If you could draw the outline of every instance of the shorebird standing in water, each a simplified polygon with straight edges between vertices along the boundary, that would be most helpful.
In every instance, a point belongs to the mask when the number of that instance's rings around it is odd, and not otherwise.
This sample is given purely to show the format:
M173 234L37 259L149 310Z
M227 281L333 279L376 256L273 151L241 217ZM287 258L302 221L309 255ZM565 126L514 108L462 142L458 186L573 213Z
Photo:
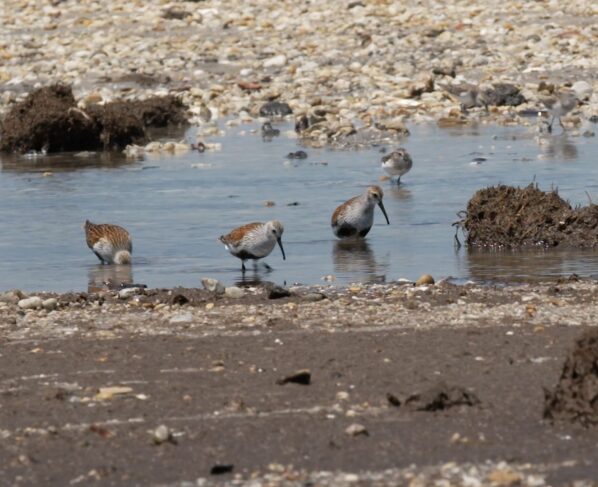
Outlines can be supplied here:
M251 259L255 261L269 255L277 242L281 250L284 261L286 258L281 239L284 229L282 223L276 219L265 223L250 223L232 230L229 234L221 236L219 239L230 253L242 261L242 271L245 272L245 261ZM271 270L270 266L266 265L267 270Z
M382 211L388 224L390 223L382 201L383 195L382 189L378 186L370 186L363 194L350 199L338 207L337 207L332 216L331 223L332 229L335 235L340 238L357 237L365 237L370 230L373 224L373 218L374 208L377 204Z
M557 118L561 127L566 130L561 120L561 116L565 115L571 111L577 106L578 100L576 94L572 91L568 90L564 90L553 96L541 98L542 102L548 110L552 117L548 127L548 133L552 132L552 126L555 118Z
M388 173L391 178L398 175L397 184L400 184L401 176L407 173L412 168L413 162L411 157L407 151L403 148L400 148L382 157L382 168Z
M117 225L107 224L95 224L87 220L85 226L86 241L89 248L93 251L103 264L131 264L132 243L129 233L123 228Z

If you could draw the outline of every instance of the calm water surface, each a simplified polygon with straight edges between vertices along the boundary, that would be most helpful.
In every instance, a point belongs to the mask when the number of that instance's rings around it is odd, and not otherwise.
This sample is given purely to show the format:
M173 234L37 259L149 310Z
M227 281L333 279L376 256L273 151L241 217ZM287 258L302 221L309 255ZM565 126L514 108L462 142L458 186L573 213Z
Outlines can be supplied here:
M558 132L539 143L532 132L521 128L487 127L439 129L434 126L411 126L412 135L403 143L414 159L414 166L398 188L387 181L380 182L380 150L348 151L305 149L310 157L300 161L286 161L285 154L302 148L294 140L281 135L268 143L250 131L254 125L231 129L221 141L222 151L146 157L143 161L128 161L114 154L84 158L69 154L33 159L6 157L0 160L0 290L19 288L27 290L86 290L89 284L113 280L135 281L152 287L199 286L201 277L212 276L230 284L241 281L240 261L230 256L216 239L236 226L253 221L280 220L285 224L284 243L288 259L284 262L277 247L266 260L275 270L249 270L246 277L285 283L322 283L321 276L334 275L335 283L391 281L401 277L415 279L424 272L438 277L481 280L511 280L570 275L598 275L598 251L474 252L454 249L452 221L477 189L500 183L523 186L535 180L543 190L558 187L560 195L574 204L587 204L586 191L598 202L598 142L595 137L569 137ZM380 211L376 209L375 224L366 240L356 247L337 241L329 228L330 215L336 206L371 184L380 184L385 192L384 202L392 225L387 226ZM82 225L86 219L123 225L133 234L134 262L133 267L101 266L86 245ZM186 134L192 141L194 127ZM283 132L291 126L279 125ZM275 206L264 206L269 199Z

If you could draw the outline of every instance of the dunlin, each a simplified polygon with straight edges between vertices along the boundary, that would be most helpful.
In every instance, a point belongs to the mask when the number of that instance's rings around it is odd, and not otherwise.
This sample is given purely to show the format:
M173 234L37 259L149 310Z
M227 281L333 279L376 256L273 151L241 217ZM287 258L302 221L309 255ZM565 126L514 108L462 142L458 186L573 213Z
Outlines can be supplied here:
M337 207L332 216L331 225L334 233L338 238L359 237L365 237L373 224L373 214L375 205L378 205L382 211L389 225L389 220L382 202L383 192L379 186L370 186L363 194L350 199L338 207Z
M280 247L284 261L286 258L281 239L284 229L282 223L276 219L265 223L250 223L232 230L229 234L220 237L220 241L224 244L226 249L234 256L242 260L242 271L245 272L245 261L251 259L255 261L269 255L277 242Z
M131 264L132 245L129 233L123 228L117 225L109 224L95 224L87 220L85 226L86 241L88 246L96 255L102 263L109 264Z
M400 184L401 176L408 172L412 168L413 162L411 157L405 149L400 148L382 157L382 167L391 177L398 176L397 184Z
M560 118L571 111L576 107L578 102L576 94L572 91L568 90L564 90L553 96L540 98L542 102L545 105L552 117L548 128L548 132L552 132L552 125L556 117L564 131L565 129Z

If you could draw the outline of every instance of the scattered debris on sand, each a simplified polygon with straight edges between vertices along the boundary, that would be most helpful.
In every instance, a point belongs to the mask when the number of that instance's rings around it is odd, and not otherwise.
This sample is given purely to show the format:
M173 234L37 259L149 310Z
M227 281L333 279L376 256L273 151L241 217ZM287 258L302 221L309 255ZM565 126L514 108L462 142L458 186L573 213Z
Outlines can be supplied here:
M598 246L598 234L595 230L598 226L598 206L591 203L589 206L574 208L554 191L543 192L534 183L524 188L519 188L503 185L485 188L476 192L468 203L465 218L457 224L467 233L466 243L469 247L488 248L556 247L592 248Z
M471 407L479 405L480 401L475 394L460 386L454 385L449 385L443 382L441 382L422 392L411 395L405 401L405 405L410 408L419 411L432 411L446 410L455 407L464 406ZM389 397L389 402L393 402Z

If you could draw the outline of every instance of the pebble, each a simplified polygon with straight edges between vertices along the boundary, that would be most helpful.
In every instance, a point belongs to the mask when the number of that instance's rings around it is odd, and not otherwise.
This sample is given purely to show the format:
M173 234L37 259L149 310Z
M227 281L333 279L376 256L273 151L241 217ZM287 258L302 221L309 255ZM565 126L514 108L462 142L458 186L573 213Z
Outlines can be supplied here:
M360 435L369 436L369 433L365 426L361 424L357 423L353 423L345 429L345 433L350 436L358 436Z
M291 296L291 292L287 289L281 286L276 285L272 285L268 287L268 299L278 299Z
M128 287L130 288L125 288L119 291L118 294L119 299L125 300L128 299L137 294L141 294L143 292L141 288L137 287Z
M179 313L174 315L169 319L169 323L173 324L188 323L192 322L193 320L193 316L191 312L186 312L184 313Z
M18 306L22 309L38 309L42 307L43 301L40 297L36 296L33 296L28 298L22 299L18 302Z
M228 297L234 299L238 299L243 297L245 293L246 292L242 289L236 286L232 286L230 287L226 287L225 290L224 294Z
M434 278L429 274L424 274L415 282L416 286L421 286L434 284L435 282Z
M162 424L152 431L152 439L155 444L159 445L172 439L172 434L170 430L167 426Z
M225 286L218 280L213 278L202 278L201 281L204 288L209 291L218 294L224 294L225 290Z
M312 292L314 293L308 293L303 296L303 300L310 302L315 302L320 301L326 299L326 295L322 293L316 292Z
M25 298L26 296L19 290L13 290L2 293L0 293L0 302L2 302L12 304L17 304L20 300Z
M291 108L287 103L274 101L263 104L259 111L259 115L263 117L281 117L292 114L293 112Z
M42 303L42 307L47 310L49 311L54 310L58 307L58 302L56 298L50 298L45 300Z
M275 67L280 67L286 65L287 61L287 57L285 55L281 54L276 56L275 56L264 61L263 64L264 68Z

